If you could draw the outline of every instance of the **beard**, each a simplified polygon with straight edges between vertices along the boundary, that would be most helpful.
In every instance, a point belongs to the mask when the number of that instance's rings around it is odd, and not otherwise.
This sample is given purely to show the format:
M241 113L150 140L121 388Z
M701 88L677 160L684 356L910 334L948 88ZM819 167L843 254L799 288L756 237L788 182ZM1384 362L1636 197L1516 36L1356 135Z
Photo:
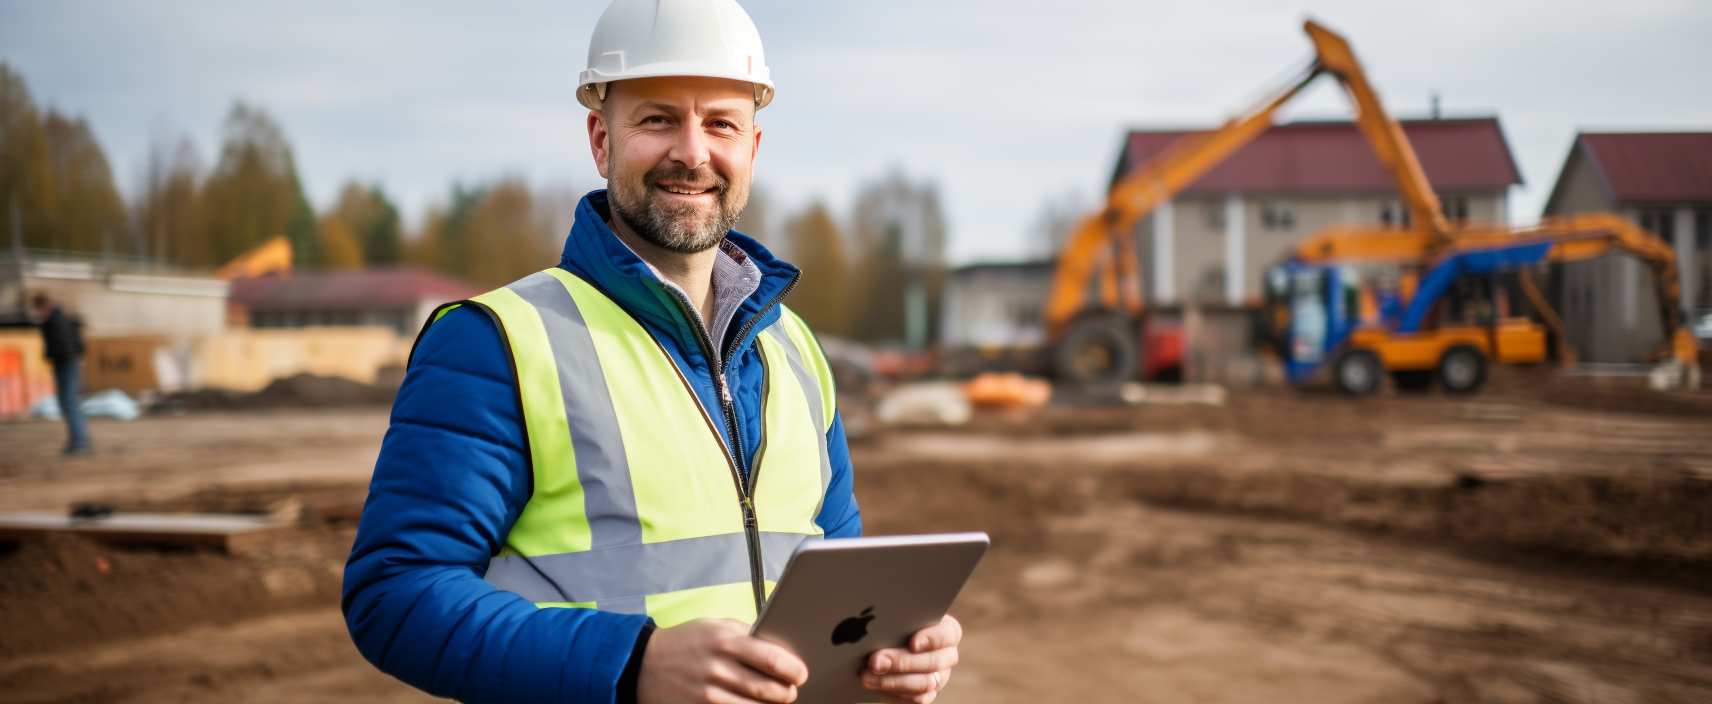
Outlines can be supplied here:
M748 187L734 188L729 180L708 168L689 169L675 163L657 166L637 178L622 174L609 161L609 205L613 214L644 240L655 246L678 253L691 254L704 251L720 243L736 224L746 204ZM716 198L716 206L711 213L691 204L671 204L659 195L658 186L663 180L712 191Z

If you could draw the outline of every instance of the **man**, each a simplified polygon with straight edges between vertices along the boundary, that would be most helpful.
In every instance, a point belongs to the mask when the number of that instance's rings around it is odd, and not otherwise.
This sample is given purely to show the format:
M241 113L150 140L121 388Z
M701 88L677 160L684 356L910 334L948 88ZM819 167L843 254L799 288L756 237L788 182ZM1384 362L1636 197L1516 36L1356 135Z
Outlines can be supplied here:
M579 89L593 158L609 188L584 197L558 266L435 313L414 351L380 455L345 578L344 610L355 643L371 663L420 689L466 702L790 702L810 672L786 649L748 636L748 627L794 546L804 541L860 535L847 449L826 362L807 327L781 304L800 274L732 227L746 203L761 132L753 120L774 94L754 24L732 0L615 0L597 24ZM878 651L861 677L888 702L931 702L955 665L961 627L950 618L915 635L908 647Z
M68 431L68 442L63 451L66 455L87 454L92 448L85 419L81 410L80 379L80 363L85 349L79 322L65 313L45 294L37 293L32 298L31 307L36 319L40 321L45 357L53 369L56 397Z

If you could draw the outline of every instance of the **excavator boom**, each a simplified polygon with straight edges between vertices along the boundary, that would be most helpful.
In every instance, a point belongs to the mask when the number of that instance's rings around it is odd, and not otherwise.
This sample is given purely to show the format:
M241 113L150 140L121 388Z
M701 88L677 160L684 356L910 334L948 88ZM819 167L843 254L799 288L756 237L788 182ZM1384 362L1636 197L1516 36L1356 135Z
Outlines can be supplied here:
M1278 111L1322 72L1336 76L1354 104L1356 122L1409 205L1415 228L1438 246L1448 229L1436 198L1401 128L1384 110L1346 40L1311 20L1304 25L1316 48L1316 58L1309 66L1246 112L1230 120L1217 130L1192 133L1184 136L1113 185L1104 208L1081 222L1061 252L1044 319L1054 339L1086 308L1091 278L1102 273L1121 280L1103 282L1100 288L1105 308L1120 309L1133 317L1143 312L1138 267L1129 238L1135 224L1273 126Z

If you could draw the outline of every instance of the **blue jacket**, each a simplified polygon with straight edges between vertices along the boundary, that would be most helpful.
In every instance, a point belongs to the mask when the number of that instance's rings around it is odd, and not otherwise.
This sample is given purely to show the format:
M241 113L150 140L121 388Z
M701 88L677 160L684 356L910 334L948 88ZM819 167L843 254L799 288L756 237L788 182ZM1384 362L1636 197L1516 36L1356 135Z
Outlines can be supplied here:
M647 617L568 608L544 609L482 580L489 558L498 552L533 490L514 379L498 329L483 312L464 305L441 317L420 339L393 409L344 578L343 608L351 636L363 656L380 669L427 692L473 704L489 702L614 702L616 685ZM695 323L644 262L610 232L604 191L593 191L580 202L559 266L596 286L634 317L659 341L691 382L705 408L719 417L713 370L699 342ZM747 237L732 231L728 238L752 258L764 276L760 289L745 302L729 326L733 339L727 376L736 405L743 460L753 457L760 435L761 362L753 338L781 314L773 302L787 291L799 272ZM862 531L842 424L836 417L828 435L833 477L817 522L829 537L855 537Z

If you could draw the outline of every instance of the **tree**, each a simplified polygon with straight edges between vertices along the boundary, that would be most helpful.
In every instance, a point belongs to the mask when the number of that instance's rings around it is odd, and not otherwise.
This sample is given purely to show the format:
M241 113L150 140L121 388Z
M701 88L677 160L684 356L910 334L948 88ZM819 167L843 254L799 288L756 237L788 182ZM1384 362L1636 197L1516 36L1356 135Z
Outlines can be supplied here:
M54 187L51 197L52 217L47 238L51 246L58 249L111 253L129 253L125 205L116 188L106 156L84 119L66 117L50 109L43 121Z
M291 148L278 124L262 110L237 102L226 119L220 157L205 186L204 200L212 261L186 261L190 264L220 265L276 236L286 235L292 243L296 266L311 267L319 261L316 221L297 174Z
M857 303L851 320L853 337L873 342L902 341L918 347L932 341L945 271L944 256L946 229L935 185L913 183L897 170L860 188L856 202L853 231L856 255L849 293Z
M1075 229L1092 210L1087 198L1079 190L1069 189L1044 201L1029 230L1029 254L1045 259L1055 259Z
M39 247L48 245L46 239L48 230L42 227L51 219L54 189L47 142L40 115L23 79L5 64L0 62L0 206L7 209L6 234L8 247L13 244L11 230L13 220L21 225L23 238L19 245Z
M333 214L321 219L318 230L318 243L319 267L329 269L353 269L361 267L364 261L363 252L357 238L344 220Z
M181 137L174 141L158 137L149 154L143 191L135 209L136 222L148 254L155 258L186 263L214 263L217 259L207 235L200 182L203 169L201 158L190 139Z
M338 219L351 235L353 241L360 248L360 260L373 264L386 264L399 262L404 257L400 218L396 208L378 184L370 186L353 181L346 184L330 216ZM329 256L324 253L322 263L331 267Z
M131 248L126 245L126 214L105 155L85 120L66 116L51 110L43 114L33 101L23 78L0 62L0 207L6 210L5 226L9 231L13 217L20 226L20 246L87 251L126 252Z
M789 244L779 248L769 224L770 199L767 193L758 186L752 186L747 204L734 229L750 237L769 249L774 251L775 255L784 256ZM792 252L789 256L796 256Z
M519 177L505 177L493 184L479 187L454 186L449 206L431 210L422 235L412 253L412 261L486 285L502 285L552 265L557 260L559 236L551 233L535 206L534 197L526 183Z
M815 202L803 213L787 222L785 229L794 262L802 271L801 279L789 298L788 304L815 330L845 336L850 335L849 324L852 300L847 296L847 270L842 237L835 222L823 204Z

